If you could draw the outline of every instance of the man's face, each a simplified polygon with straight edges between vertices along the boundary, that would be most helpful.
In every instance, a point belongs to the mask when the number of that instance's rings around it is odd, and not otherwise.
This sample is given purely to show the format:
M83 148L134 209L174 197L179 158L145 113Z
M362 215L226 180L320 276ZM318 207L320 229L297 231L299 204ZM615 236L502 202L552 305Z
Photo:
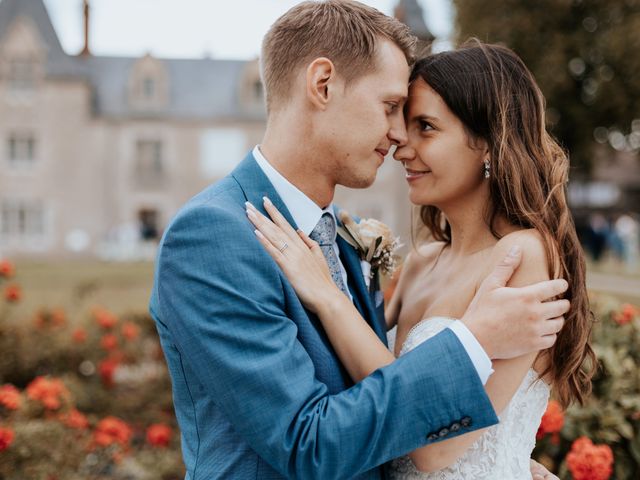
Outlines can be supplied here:
M335 183L353 188L366 188L375 181L377 170L382 164L385 156L393 144L406 144L406 130L403 115L403 106L407 97L410 70L403 52L392 42L385 40L379 42L375 69L336 92L323 118L321 127L323 147L326 151L326 160Z

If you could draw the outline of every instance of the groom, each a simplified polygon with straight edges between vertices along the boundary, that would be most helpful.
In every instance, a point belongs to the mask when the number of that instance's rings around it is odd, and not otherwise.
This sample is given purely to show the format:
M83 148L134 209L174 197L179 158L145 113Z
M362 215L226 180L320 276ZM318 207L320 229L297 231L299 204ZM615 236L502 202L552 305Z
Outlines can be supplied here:
M329 237L340 275L355 305L384 342L383 305L376 305L364 282L357 251L335 234L335 221L331 204L336 184L360 189L371 185L390 147L407 142L402 114L414 43L405 26L373 9L352 1L329 0L324 2L305 2L291 9L273 25L263 42L262 65L269 117L264 139L230 175L190 200L172 221L161 242L150 309L155 320L172 379L175 410L182 434L182 450L189 480L298 478L303 479L383 479L385 463L421 446L495 424L498 420L482 387L491 373L491 359L513 357L552 345L569 302L541 302L565 291L564 280L547 282L522 289L502 289L518 262L518 256L506 259L485 282L463 320L354 386L339 362L317 318L304 309L286 278L260 245L245 214L245 201L261 206L263 196L269 197L295 228Z

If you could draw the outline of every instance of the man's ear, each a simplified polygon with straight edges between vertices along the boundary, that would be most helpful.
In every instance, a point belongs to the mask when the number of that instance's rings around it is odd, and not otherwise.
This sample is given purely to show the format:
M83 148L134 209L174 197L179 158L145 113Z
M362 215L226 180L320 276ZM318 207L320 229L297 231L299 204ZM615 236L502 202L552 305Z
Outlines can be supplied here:
M307 99L317 108L324 110L332 97L337 81L337 73L334 65L328 58L320 57L312 61L307 68L306 73L306 89Z

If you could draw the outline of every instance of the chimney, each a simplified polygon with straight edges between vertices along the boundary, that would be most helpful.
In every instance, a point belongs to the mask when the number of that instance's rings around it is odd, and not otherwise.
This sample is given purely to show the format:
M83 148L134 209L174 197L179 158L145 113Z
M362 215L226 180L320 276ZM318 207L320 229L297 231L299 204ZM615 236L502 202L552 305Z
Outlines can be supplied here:
M91 55L89 47L89 29L90 9L88 0L83 0L83 6L84 28L84 46L80 54L82 56L87 56Z

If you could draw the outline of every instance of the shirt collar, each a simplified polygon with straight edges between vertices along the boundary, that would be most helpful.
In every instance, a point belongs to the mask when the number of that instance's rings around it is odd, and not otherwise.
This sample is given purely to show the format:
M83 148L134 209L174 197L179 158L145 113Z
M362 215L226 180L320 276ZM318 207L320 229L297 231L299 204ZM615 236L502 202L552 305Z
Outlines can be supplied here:
M332 204L323 209L292 184L271 165L259 149L259 146L255 146L252 153L262 171L266 175L287 208L296 224L305 234L310 235L324 213L329 213L332 217L336 226L337 224Z

